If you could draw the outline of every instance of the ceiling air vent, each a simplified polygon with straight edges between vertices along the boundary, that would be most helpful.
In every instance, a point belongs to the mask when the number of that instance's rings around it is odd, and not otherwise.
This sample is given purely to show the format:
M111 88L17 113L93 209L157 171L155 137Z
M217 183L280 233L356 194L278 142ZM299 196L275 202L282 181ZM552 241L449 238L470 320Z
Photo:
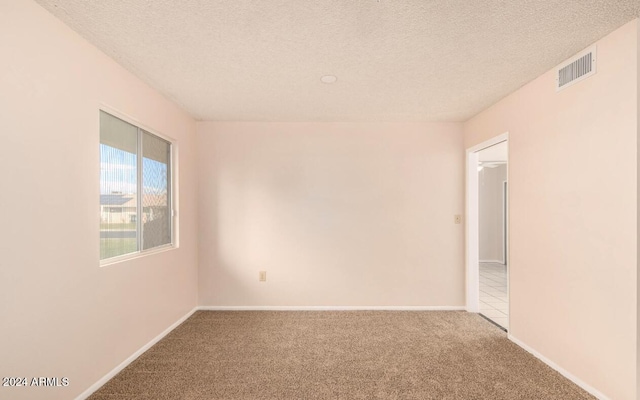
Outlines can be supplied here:
M596 73L596 46L593 46L574 57L561 64L556 71L556 91L559 91L591 76Z

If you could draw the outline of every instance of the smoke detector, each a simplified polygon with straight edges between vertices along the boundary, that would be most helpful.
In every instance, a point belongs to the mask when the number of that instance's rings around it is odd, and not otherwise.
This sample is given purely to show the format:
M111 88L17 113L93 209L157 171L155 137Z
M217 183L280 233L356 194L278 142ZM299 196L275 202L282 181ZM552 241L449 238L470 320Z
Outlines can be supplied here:
M322 83L328 84L332 84L336 82L337 81L337 77L333 75L325 75L320 78L320 79Z

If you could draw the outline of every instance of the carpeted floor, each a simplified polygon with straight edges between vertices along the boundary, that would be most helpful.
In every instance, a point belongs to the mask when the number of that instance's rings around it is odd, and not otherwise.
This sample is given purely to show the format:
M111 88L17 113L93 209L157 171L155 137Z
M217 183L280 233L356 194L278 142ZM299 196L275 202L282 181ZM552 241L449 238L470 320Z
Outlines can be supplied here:
M590 395L507 339L505 333L477 315L464 312L366 311L243 311L237 312L199 311L145 353L91 396L90 400L109 399L464 399L591 399Z

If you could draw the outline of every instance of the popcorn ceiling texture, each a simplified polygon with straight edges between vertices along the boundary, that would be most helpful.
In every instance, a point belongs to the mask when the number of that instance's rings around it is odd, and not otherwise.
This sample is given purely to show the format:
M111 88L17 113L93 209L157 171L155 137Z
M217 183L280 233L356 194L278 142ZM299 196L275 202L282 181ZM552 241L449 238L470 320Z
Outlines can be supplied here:
M125 1L35 0L110 56L181 106L198 120L319 121L393 120L464 121L638 15L639 1L547 0L510 1L498 0L468 1L322 0L222 1L200 0L129 0ZM320 77L327 74L337 75L338 81L333 85L322 84Z

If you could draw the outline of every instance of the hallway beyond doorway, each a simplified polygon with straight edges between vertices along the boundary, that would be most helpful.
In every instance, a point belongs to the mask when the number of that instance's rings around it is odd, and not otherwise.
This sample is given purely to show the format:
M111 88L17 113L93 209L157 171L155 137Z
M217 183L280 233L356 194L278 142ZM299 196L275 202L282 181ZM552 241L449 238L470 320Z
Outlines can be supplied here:
M479 267L480 271L480 313L505 329L508 329L508 315L507 270L507 266L499 263L487 262L481 262Z

